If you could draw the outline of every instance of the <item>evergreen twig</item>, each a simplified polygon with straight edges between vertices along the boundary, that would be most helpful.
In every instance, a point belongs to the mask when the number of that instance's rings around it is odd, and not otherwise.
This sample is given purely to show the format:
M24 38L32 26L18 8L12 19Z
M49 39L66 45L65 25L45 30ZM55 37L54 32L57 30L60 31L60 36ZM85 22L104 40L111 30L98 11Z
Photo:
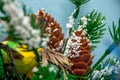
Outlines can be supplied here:
M118 28L114 23L113 21L112 26L112 31L109 26L109 32L111 36L111 38L112 38L114 42L116 42L120 41L120 18L118 22Z
M107 48L105 52L101 57L93 66L91 70L89 70L89 72L85 75L88 76L93 72L93 71L100 63L101 62L107 57L105 56L107 56L116 48L120 46L120 20L119 18L118 27L114 24L114 21L112 24L113 32L109 27L109 32L113 40L112 46L111 44L108 48L108 50Z
M84 32L85 30L87 34L86 35L87 39L88 38L92 44L92 49L93 49L97 46L95 44L100 42L100 39L103 37L104 33L105 29L106 31L105 27L106 23L103 21L105 21L105 17L103 16L102 15L102 14L97 12L97 11L94 10L86 16L87 20L88 18L86 27L83 28ZM80 20L78 24L79 25L81 26L83 23L81 19Z
M115 42L117 43L114 43L107 48L109 49L106 49L106 50L102 56L100 58L93 66L88 72L86 75L86 76L90 76L90 75L93 71L93 70L97 69L96 68L106 57L107 56L116 48L119 46L120 42Z

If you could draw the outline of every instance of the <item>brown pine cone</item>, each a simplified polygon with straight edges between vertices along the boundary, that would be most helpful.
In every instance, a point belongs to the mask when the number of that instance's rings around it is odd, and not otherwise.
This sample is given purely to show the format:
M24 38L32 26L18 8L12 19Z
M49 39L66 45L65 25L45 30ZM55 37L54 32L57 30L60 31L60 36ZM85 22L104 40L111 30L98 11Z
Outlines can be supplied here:
M60 52L63 46L64 36L62 32L62 30L59 24L55 21L53 17L52 18L50 14L49 16L49 14L44 12L44 10L39 10L37 14L36 13L36 17L40 25L39 26L40 28L43 24L45 27L44 28L44 32L42 33L50 35L49 36L49 40L47 44L48 48L52 50Z
M87 73L90 68L90 66L92 62L92 58L93 58L91 54L90 53L90 46L88 41L84 35L82 30L78 30L74 31L72 36L71 37L68 41L65 52L65 54L71 61L72 66L67 68L68 72L71 74L79 76L83 76Z

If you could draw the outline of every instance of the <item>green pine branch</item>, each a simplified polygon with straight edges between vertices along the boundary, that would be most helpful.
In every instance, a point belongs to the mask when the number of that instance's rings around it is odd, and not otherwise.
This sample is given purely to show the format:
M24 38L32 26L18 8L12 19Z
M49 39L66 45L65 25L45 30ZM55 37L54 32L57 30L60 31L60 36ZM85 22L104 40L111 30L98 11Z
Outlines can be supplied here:
M109 28L109 31L111 36L113 40L113 43L108 47L104 53L100 58L93 66L91 69L91 71L90 69L86 75L87 76L89 76L93 71L94 70L95 70L98 65L109 55L112 51L118 47L120 47L120 20L119 18L118 27L114 24L114 21L112 24L112 29ZM112 61L110 62L110 60L107 61L111 63L114 64L114 62Z
M32 14L33 12L31 8L28 8L27 10L27 6L23 3L21 3L24 14L25 15L27 16L28 15Z
M10 39L8 40L13 41L14 41L18 43L20 43L22 40L20 36L13 33L15 32L13 28L11 28L8 32Z
M34 29L38 29L39 23L37 23L35 18L34 14L31 14L30 17L31 18L30 21L31 25Z
M85 17L88 19L86 27L82 29L85 30L87 32L86 36L90 41L92 43L92 47L93 49L97 46L95 44L100 42L100 39L103 37L105 29L105 22L104 24L105 17L100 13L94 10ZM78 24L81 25L84 23L80 20Z
M98 68L98 66L110 53L120 45L118 43L114 43L112 44L106 49L104 53L100 58L92 67L87 73L85 76L87 76L89 79L90 75L90 73L91 75L93 71L97 68Z
M76 6L75 11L73 14L73 18L74 16L75 20L78 16L80 8L81 5L86 3L90 1L91 0L69 0Z
M77 6L79 6L86 3L90 1L91 0L70 0L71 2Z
M109 26L109 32L114 42L120 42L120 20L119 18L118 25L118 26L114 24L114 21L112 24L112 28L111 30Z

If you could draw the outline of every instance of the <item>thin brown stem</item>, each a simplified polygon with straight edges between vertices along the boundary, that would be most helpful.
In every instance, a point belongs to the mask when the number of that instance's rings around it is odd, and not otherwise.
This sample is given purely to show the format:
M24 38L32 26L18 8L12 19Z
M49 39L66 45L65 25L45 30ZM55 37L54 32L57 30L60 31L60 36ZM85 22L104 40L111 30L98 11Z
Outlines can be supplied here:
M15 65L14 59L12 53L12 52L8 46L6 46L7 50L8 50L9 56L10 57L12 66L16 74L18 80L22 80L19 73L16 68Z

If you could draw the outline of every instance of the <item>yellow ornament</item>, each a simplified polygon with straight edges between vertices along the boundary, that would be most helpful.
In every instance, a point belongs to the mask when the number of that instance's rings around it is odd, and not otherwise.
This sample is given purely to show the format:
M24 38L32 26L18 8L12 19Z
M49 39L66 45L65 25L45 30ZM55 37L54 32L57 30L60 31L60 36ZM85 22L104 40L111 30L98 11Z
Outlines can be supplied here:
M14 49L16 51L12 51L12 56L13 54L15 64L17 71L21 74L26 74L32 71L33 67L37 66L38 62L37 64L36 58L36 54L35 56L34 51L31 51L27 50L27 46L23 45L22 47L18 47ZM10 56L9 58L8 54L4 54L3 57L4 63L9 63L10 61ZM7 45L8 41L4 41L6 42L2 42L2 44ZM4 49L3 50L4 53L8 51ZM40 48L37 50L39 51L42 49Z

